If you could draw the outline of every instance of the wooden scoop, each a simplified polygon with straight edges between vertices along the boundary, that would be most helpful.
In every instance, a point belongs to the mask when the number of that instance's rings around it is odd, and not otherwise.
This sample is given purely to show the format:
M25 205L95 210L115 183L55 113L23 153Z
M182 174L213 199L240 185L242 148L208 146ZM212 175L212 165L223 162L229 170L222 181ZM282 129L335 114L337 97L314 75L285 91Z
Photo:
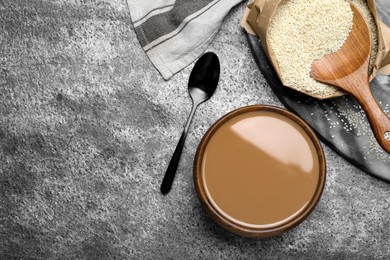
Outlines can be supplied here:
M363 109L367 117L373 131L375 137L382 148L388 153L390 153L390 118L385 114L372 95L369 83L369 75L368 66L370 57L371 47L370 31L364 18L354 5L351 4L353 15L353 25L352 30L346 41L340 50L334 53L327 55L321 59L313 62L311 69L311 76L318 81L339 87L356 98Z

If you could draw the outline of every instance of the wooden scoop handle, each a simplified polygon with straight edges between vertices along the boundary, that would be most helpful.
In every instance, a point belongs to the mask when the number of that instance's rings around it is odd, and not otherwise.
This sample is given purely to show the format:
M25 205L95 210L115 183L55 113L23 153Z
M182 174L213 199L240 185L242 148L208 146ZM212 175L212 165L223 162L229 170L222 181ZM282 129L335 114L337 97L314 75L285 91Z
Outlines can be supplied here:
M374 135L380 146L388 153L390 153L390 119L376 101L372 94L370 87L367 70L368 64L368 58L355 73L349 74L343 77L334 77L334 79L326 79L323 75L328 76L338 72L338 69L334 72L329 70L330 65L322 60L318 60L313 63L311 74L313 78L325 83L337 86L355 97L363 109L371 126ZM320 74L324 72L328 74Z
M366 114L368 120L371 126L374 135L376 139L382 148L388 153L390 153L390 119L382 109L376 101L371 92L368 80L365 84L367 86L356 88L351 88L357 90L352 92L350 87L349 92L354 96L362 107Z

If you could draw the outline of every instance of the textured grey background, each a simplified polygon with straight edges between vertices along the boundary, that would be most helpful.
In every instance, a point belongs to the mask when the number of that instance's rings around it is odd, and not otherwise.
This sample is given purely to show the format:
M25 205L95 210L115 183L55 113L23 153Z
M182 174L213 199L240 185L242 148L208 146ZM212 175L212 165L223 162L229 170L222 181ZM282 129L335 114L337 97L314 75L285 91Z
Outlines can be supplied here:
M148 60L136 38L125 0L0 0L0 259L183 259L330 258L390 258L390 185L367 174L351 165L324 145L328 168L326 184L322 199L308 219L296 228L279 237L266 239L249 239L236 236L221 229L204 212L196 196L192 180L192 163L198 143L209 126L225 113L242 106L252 104L265 104L282 106L264 80L251 55L244 33L240 30L239 23L245 4L239 5L230 13L209 49L219 55L222 69L219 87L214 97L200 106L195 116L186 144L173 189L169 195L163 197L159 192L159 185L190 109L191 103L187 93L187 81L192 65L180 72L169 81L164 81ZM388 0L381 0L382 7L388 8Z

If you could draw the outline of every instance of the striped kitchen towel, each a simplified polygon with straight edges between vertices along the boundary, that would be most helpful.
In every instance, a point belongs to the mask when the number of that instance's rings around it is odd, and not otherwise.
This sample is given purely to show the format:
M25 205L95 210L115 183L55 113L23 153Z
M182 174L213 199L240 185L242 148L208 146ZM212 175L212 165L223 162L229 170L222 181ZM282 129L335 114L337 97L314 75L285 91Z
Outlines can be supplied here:
M144 50L153 64L161 74L164 79L169 79L176 73L187 66L199 57L206 49L211 42L221 25L224 18L232 7L243 0L128 0L128 4L133 25L139 41Z

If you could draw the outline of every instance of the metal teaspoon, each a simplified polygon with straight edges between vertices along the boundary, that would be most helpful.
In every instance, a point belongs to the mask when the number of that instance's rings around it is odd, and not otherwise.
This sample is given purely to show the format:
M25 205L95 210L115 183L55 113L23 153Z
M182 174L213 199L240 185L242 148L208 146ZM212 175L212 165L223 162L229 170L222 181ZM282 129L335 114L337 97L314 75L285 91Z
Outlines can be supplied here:
M220 72L220 65L219 60L216 54L211 52L207 52L201 56L195 64L191 72L188 84L188 89L192 102L192 109L189 116L179 141L169 164L160 189L162 194L167 194L170 190L173 182L180 158L184 145L188 130L196 109L198 105L207 100L213 95L218 84Z

